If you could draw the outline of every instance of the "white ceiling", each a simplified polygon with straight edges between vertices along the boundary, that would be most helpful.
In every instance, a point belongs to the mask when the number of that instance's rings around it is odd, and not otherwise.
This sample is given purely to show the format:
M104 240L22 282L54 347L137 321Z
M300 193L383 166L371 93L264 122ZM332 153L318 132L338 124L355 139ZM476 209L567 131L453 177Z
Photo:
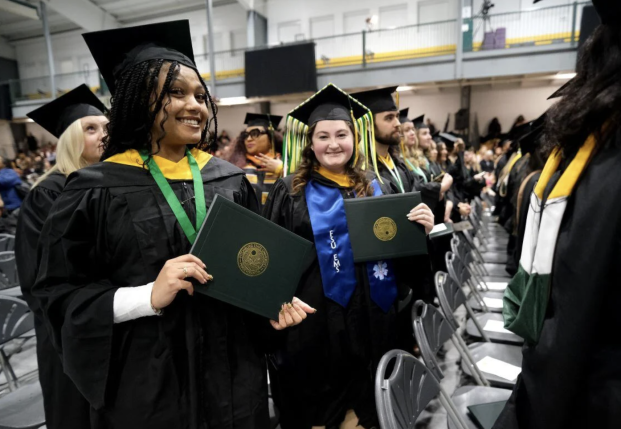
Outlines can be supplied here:
M205 0L89 0L95 5L112 16L122 25L130 25L139 21L159 18L175 14L205 10L206 6ZM0 11L0 36L10 41L20 40L35 37L43 36L42 24L40 20L29 19L6 11ZM48 6L48 20L51 34L54 34L74 30L80 30L80 26L54 11L52 7ZM214 0L213 5L215 7L238 3L237 0ZM31 0L20 0L37 6L39 1Z

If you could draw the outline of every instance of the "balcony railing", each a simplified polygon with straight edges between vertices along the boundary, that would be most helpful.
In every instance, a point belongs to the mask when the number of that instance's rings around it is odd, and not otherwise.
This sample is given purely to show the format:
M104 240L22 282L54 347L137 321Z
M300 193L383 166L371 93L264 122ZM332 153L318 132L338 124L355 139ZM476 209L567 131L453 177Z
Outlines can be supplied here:
M518 47L547 45L557 43L574 43L578 41L583 7L587 2L543 8L534 10L490 15L486 17L479 16L463 21L468 28L464 35L464 52L497 49L509 49Z
M455 20L437 22L339 35L314 39L317 69L324 69L347 66L364 67L377 63L454 54L456 50L457 24ZM465 53L495 49L511 49L516 47L560 44L575 45L578 39L583 6L591 2L582 2L572 4L511 13L491 14L484 18L480 16L464 19L462 31ZM50 97L50 76L9 81L12 102ZM92 70L55 76L58 96L83 83L100 95L109 95L107 89L97 70ZM215 52L216 80L221 81L244 76L244 49ZM206 80L210 80L209 54L202 54L195 57L199 72Z

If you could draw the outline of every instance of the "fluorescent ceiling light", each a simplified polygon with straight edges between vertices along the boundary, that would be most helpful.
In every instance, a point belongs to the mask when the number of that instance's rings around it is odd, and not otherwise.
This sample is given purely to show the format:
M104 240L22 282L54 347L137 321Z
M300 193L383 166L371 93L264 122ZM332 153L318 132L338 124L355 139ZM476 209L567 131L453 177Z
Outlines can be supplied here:
M231 97L223 98L219 100L219 105L226 106L245 104L246 104L250 101L244 96L240 96L242 97Z
M573 79L577 74L574 72L570 72L572 73L558 73L553 77L556 79L567 79L565 80Z
M398 86L396 91L399 92L411 91L415 89L415 87L413 86Z

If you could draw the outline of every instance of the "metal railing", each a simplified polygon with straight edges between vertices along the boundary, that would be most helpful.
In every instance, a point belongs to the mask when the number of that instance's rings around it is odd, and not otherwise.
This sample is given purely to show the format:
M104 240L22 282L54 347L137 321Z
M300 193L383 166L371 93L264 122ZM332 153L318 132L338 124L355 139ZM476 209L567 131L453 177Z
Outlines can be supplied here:
M468 30L464 34L464 52L497 49L508 49L526 46L536 46L563 43L575 44L578 40L583 6L589 2L576 3L572 4L542 8L534 10L488 15L487 17L479 16L464 20L464 24L468 26Z
M458 27L455 20L444 21L387 29L383 29L311 39L315 44L316 65L318 69L348 66L363 67L375 63L455 54ZM572 4L511 13L491 14L484 18L480 16L464 19L462 32L465 52L495 49L509 49L522 46L536 46L556 43L576 46L578 39L583 6L591 2L577 2ZM49 76L8 81L12 102L50 97L50 80ZM246 49L215 52L216 81L244 77L244 54ZM109 95L107 89L97 70L55 75L59 95L83 83L101 95ZM198 70L206 80L210 80L209 54L199 54L195 58Z

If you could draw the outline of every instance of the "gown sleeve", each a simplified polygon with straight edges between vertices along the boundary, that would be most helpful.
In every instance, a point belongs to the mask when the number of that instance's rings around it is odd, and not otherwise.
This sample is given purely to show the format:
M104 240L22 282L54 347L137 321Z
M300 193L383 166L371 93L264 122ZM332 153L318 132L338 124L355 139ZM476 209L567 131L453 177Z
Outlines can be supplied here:
M274 185L269 195L263 208L263 217L281 226L286 228L289 223L287 220L288 216L287 215L289 211L290 196L291 192L285 181L286 179L279 179Z
M105 244L105 213L110 197L106 189L94 188L64 191L56 201L44 226L39 247L41 256L38 275L32 294L42 309L45 323L50 333L54 346L61 356L65 372L72 380L78 389L96 410L103 407L111 357L113 330L113 299L117 288L106 279L101 266L97 265L96 248Z
M16 233L15 253L20 284L24 298L33 312L40 313L40 309L33 298L31 291L36 279L38 260L37 249L43 226L54 202L60 193L41 187L35 187L28 194L22 203Z

